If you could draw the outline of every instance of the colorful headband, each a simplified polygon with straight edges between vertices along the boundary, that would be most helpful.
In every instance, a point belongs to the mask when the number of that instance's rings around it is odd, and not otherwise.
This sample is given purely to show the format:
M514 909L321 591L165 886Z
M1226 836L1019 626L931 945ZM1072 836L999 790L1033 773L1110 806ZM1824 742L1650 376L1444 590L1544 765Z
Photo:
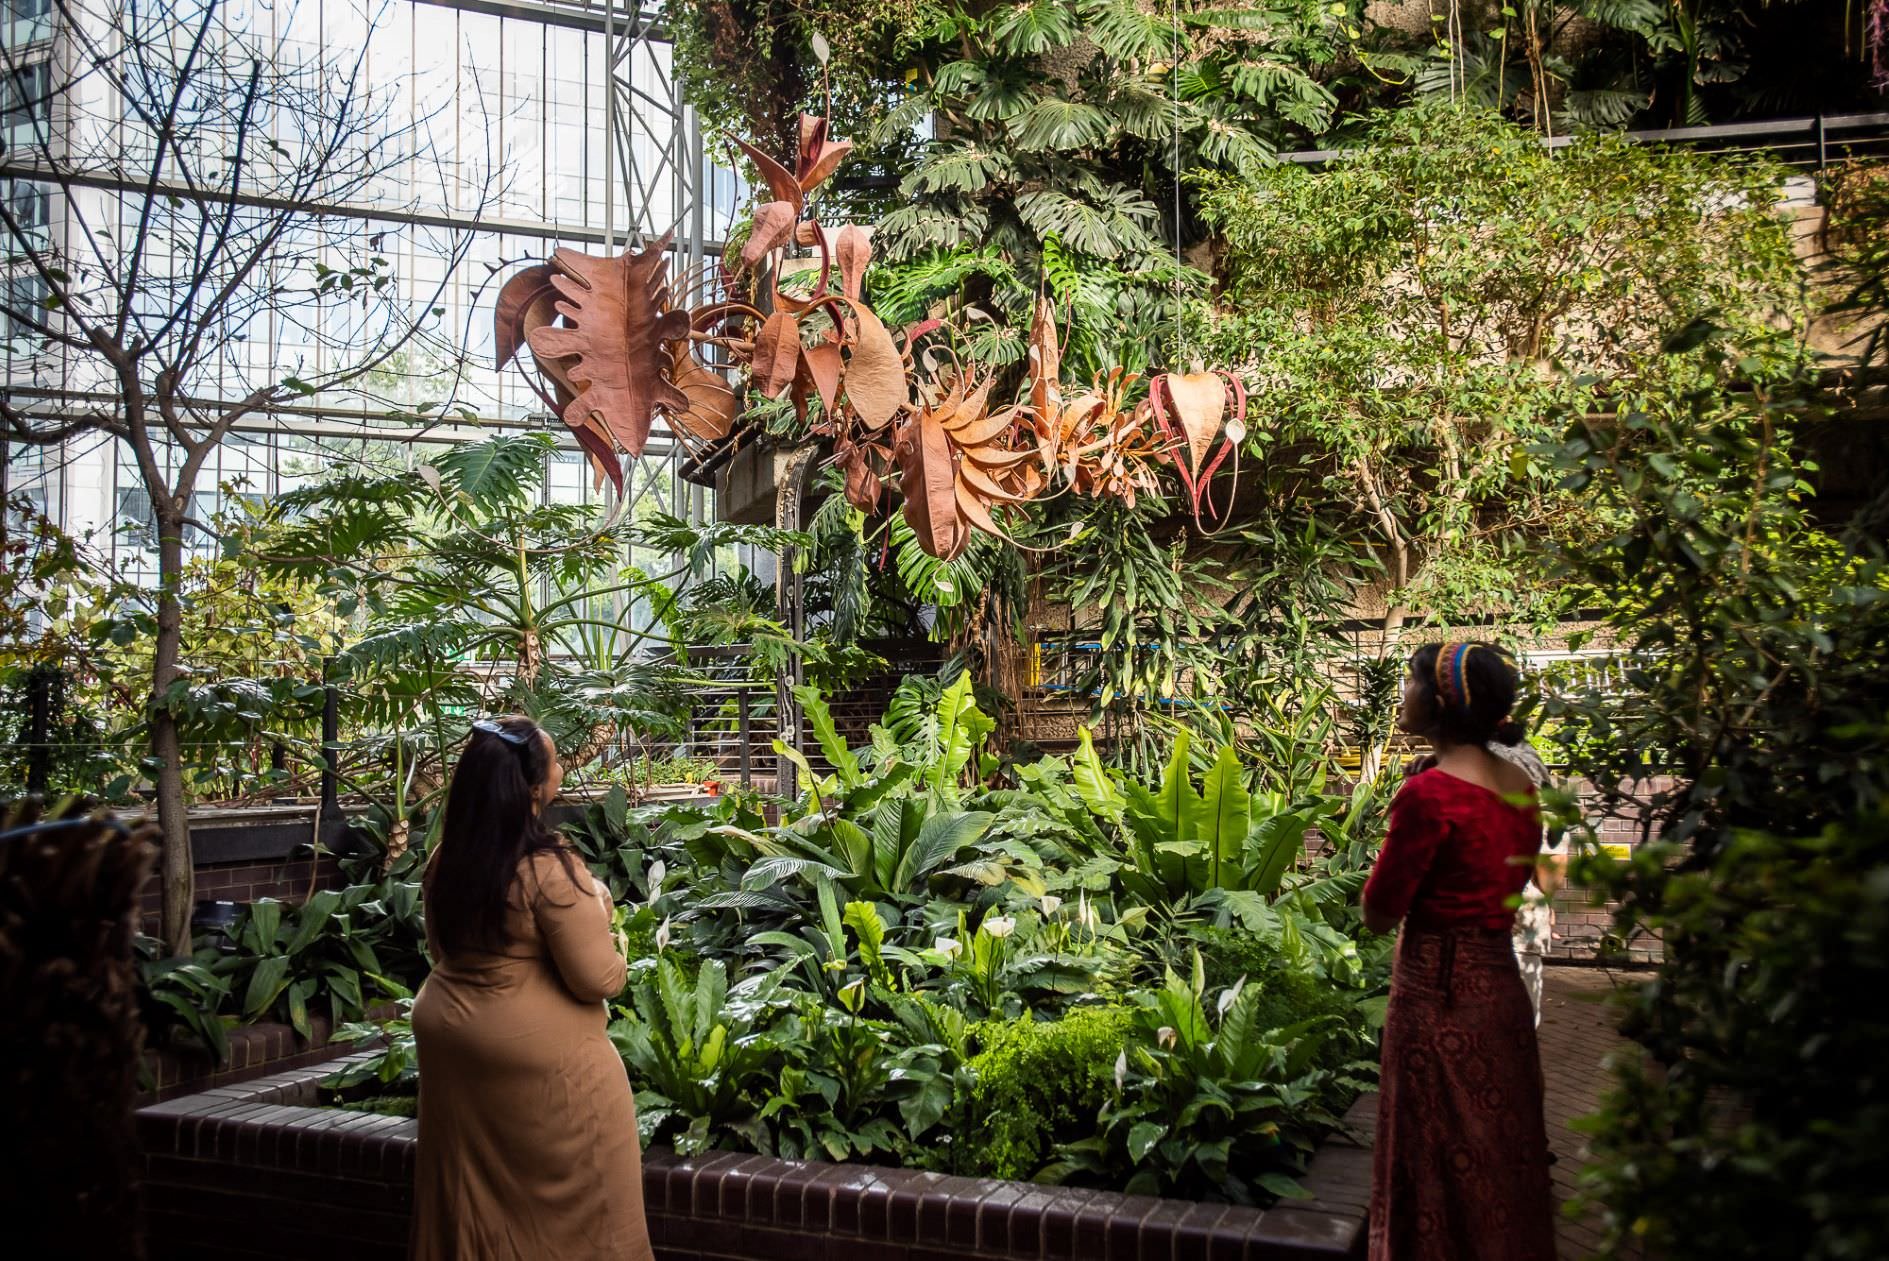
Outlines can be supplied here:
M516 732L506 729L497 722L489 719L477 719L471 725L473 730L494 736L507 743L520 748L527 746L530 740L530 734Z
M1466 711L1470 708L1471 696L1465 666L1467 656L1478 644L1452 641L1441 645L1436 656L1435 679L1438 692L1447 707Z

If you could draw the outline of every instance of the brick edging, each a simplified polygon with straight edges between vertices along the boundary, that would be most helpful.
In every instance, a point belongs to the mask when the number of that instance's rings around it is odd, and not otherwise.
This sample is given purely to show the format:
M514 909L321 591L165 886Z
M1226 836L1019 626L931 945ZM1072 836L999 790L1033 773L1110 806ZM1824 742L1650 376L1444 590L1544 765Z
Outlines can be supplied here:
M328 1016L310 1013L310 1037L304 1041L290 1025L266 1021L233 1028L227 1035L229 1056L221 1065L215 1062L204 1052L181 1052L168 1049L147 1050L144 1066L154 1087L139 1094L137 1104L142 1106L212 1089L254 1081L267 1075L336 1059L337 1050L332 1041L333 1032ZM392 1003L379 1003L359 1017L366 1024L388 1019L399 1013Z
M1369 1128L1377 1097L1367 1094L1346 1115L1346 1129L1321 1146L1304 1181L1312 1198L1259 1209L868 1166L791 1161L728 1151L686 1159L660 1147L644 1154L645 1209L660 1261L970 1261L1140 1259L1230 1261L1362 1258L1370 1179ZM362 1056L356 1055L145 1106L136 1116L145 1153L147 1225L154 1255L181 1255L201 1249L218 1256L405 1257L418 1124L409 1119L315 1107L318 1080Z

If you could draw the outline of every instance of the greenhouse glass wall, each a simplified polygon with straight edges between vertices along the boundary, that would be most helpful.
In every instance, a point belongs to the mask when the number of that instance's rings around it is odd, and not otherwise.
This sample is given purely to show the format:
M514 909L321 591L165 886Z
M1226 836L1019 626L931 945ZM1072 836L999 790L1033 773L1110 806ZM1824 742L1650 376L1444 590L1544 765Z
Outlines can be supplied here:
M212 523L230 493L273 496L337 468L397 466L427 457L428 444L469 441L499 430L544 429L558 438L543 492L553 501L584 502L597 495L580 451L519 373L493 370L495 276L563 245L592 250L649 241L673 230L676 271L718 250L746 193L739 176L715 160L693 113L678 96L658 13L583 3L439 3L414 0L291 0L224 6L221 21L273 51L282 71L307 75L360 59L365 83L384 98L387 133L409 149L341 200L308 199L298 257L322 263L329 224L373 225L376 245L409 303L438 302L433 328L347 394L318 394L239 426L213 456L189 511L195 522ZM15 221L58 239L87 225L114 224L124 237L148 207L142 169L156 135L99 89L61 92L55 85L83 82L87 52L122 35L139 5L7 0L0 190ZM3 490L113 559L129 577L155 577L154 517L127 446L109 435L89 434L55 447L10 446ZM74 357L12 325L0 331L6 393L46 421L113 398L93 356ZM231 400L268 381L319 376L325 351L348 337L345 325L315 329L265 307L219 364L220 391ZM634 464L626 490L637 514L660 510L699 520L712 513L712 492L679 477L683 453L658 427L645 459ZM119 155L67 190L33 174L72 150ZM227 158L234 137L206 127L191 136L199 159ZM16 262L3 280L14 291L44 284ZM200 552L215 545L210 529L192 529L186 544ZM156 198L159 213L167 199L190 190L163 188ZM380 146L389 136L364 134L355 143Z

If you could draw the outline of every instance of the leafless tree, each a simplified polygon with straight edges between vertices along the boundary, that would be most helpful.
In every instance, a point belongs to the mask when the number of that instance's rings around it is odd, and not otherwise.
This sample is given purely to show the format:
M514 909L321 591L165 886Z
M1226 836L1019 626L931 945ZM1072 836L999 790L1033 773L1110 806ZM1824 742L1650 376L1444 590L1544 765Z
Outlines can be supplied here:
M194 888L178 705L187 684L178 594L184 563L192 497L219 444L239 425L260 421L287 404L342 404L363 394L408 348L437 339L445 285L471 241L457 221L419 216L415 188L435 178L459 188L474 220L492 195L493 175L447 169L461 156L432 143L431 119L404 113L396 83L369 83L366 51L380 14L364 13L359 49L338 54L323 44L322 13L198 0L55 0L50 44L1 49L14 143L0 158L0 187L43 189L43 214L17 196L0 197L8 265L0 312L16 350L0 392L0 424L12 443L58 444L91 432L116 436L132 454L156 522L158 577L148 728L163 849L163 933L172 951L187 952ZM393 260L403 253L439 260L427 287L404 283Z

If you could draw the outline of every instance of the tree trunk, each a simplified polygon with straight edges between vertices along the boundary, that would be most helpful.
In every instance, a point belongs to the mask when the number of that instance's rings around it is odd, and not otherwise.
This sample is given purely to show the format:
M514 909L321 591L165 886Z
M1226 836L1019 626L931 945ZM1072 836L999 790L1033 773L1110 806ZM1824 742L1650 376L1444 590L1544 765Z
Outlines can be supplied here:
M1390 659L1398 650L1402 628L1409 612L1402 604L1392 604L1386 611L1380 625L1380 642L1377 655L1380 661ZM1362 753L1359 778L1362 783L1373 782L1381 772L1388 753L1388 744L1395 734L1395 728L1382 739L1373 741ZM1407 565L1401 561L1398 567L1407 569Z
M162 487L152 487L159 530L159 592L150 713L152 752L156 760L157 809L162 849L162 934L170 954L180 956L191 953L191 920L195 899L193 858L188 825L181 742L176 718L165 702L166 694L179 676L181 649L181 607L179 599L183 562L181 512Z

